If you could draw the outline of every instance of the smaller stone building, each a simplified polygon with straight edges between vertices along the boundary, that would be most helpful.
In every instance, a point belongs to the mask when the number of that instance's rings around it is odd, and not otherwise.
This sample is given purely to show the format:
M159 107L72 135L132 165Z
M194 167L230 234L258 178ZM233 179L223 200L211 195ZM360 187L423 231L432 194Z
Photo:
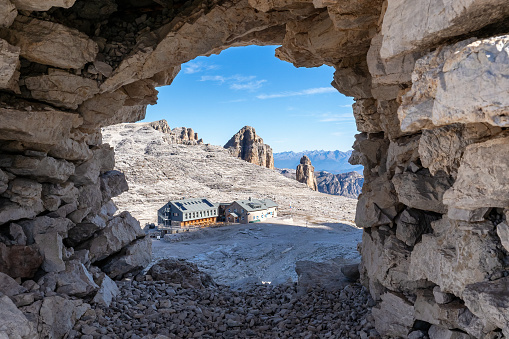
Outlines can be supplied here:
M261 199L261 200L249 198L249 200L237 200L235 201L225 208L225 213L226 221L237 223L251 223L262 222L269 218L277 217L278 209L278 205L273 201L269 199Z
M205 226L213 224L217 222L218 214L218 205L211 202L205 198L194 198L192 199L186 199L170 201L158 210L158 225L165 227L180 227L201 226Z

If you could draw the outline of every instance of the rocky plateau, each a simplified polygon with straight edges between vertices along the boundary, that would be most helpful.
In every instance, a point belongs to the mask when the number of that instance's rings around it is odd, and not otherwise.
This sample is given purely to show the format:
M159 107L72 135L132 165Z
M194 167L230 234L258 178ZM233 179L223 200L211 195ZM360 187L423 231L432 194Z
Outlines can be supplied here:
M179 199L183 197L206 197L215 202L232 201L236 199L261 198L271 198L279 204L279 214L318 223L327 222L345 222L353 224L356 200L340 197L331 197L308 189L306 185L280 175L278 171L251 163L231 155L230 151L221 147L208 144L190 146L170 142L163 133L144 123L132 124L128 123L107 127L102 130L103 140L114 148L116 155L116 170L123 172L129 185L129 191L115 198L115 203L120 210L127 209L143 224L156 222L157 216L154 212L170 200Z

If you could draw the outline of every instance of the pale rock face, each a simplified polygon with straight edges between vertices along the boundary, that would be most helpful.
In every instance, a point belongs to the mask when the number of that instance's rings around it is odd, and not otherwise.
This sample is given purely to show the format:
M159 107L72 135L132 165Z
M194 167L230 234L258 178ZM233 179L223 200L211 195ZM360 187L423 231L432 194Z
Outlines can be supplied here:
M416 244L411 255L409 275L412 279L426 279L440 286L441 290L461 297L467 285L487 280L502 265L497 256L496 240L493 235L477 234L469 230L460 230L461 226L467 223L452 221L445 218L432 223L434 234L424 234L420 243ZM485 221L486 227L495 228L489 221ZM457 261L457 257L464 258L468 257L469 261Z
M44 256L44 260L42 264L42 269L47 272L59 272L65 270L66 265L65 264L62 257L62 253L63 247L62 238L59 234L55 232L50 232L52 233L37 234L34 236L34 240L41 250Z
M128 212L123 212L109 221L107 227L99 232L97 236L90 240L79 246L78 249L88 249L90 252L90 259L93 262L107 258L108 256L117 252L125 246L129 244L134 240L140 237L144 236L138 221L131 216Z
M372 94L375 99L384 100L389 100L396 99L401 89L400 84L408 84L412 82L411 76L413 71L416 60L421 57L423 53L416 52L407 54L387 60L383 59L380 55L380 50L382 47L383 35L379 33L373 37L367 56L367 63L372 79Z
M30 92L33 98L52 104L59 107L73 109L77 109L82 102L90 98L99 92L97 81L74 75L62 70L54 69L49 69L47 75L43 75L24 78L25 85Z
M19 92L19 87L13 82L17 82L19 76L19 72L18 72L20 64L19 59L20 52L20 48L10 44L6 41L0 38L0 88L5 89L10 89Z
M415 319L421 320L433 324L440 333L445 333L443 337L439 336L435 338L449 338L447 334L451 334L453 338L481 338L496 328L496 327L489 323L486 323L481 319L472 314L468 308L461 302L457 300L447 303L446 305L437 303L434 298L437 294L428 290L418 290L416 299L414 303L415 313ZM450 331L458 329L467 332ZM434 290L438 287L437 285Z
M245 126L226 143L224 147L229 150L232 156L240 158L248 162L272 169L274 168L274 161L272 151L269 145L264 144L262 138L257 135L254 128L249 126Z
M371 78L367 67L366 62L363 58L359 57L360 58L350 58L342 60L340 64L335 65L334 79L331 85L344 95L352 96L358 101L361 99L368 99L372 97L371 86ZM364 132L362 129L358 131Z
M82 121L78 114L69 113L58 111L48 107L34 108L30 106L26 102L22 103L22 107L18 108L4 106L0 107L0 114L2 118L2 123L0 126L0 140L17 140L28 144L41 145L42 148L49 146L56 145L61 139L69 136L72 128L81 125Z
M56 233L62 237L60 238L66 238L68 234L68 230L73 226L72 222L68 219L62 217L60 218L56 218L45 216L39 216L39 217L29 220L20 221L19 224L22 228L26 237L28 244L32 244L36 241L35 238L36 236L48 233Z
M447 212L446 208L442 203L444 192L451 187L451 180L446 176L441 175L431 176L425 171L415 173L409 172L405 172L401 174L396 174L392 180L396 191L398 195L399 201L410 207L422 210L435 212L443 214Z
M58 183L63 183L75 172L75 165L64 160L60 160L50 157L29 157L18 155L10 158L11 162L6 167L7 170L12 173L17 175L26 176L43 182Z
M429 130L424 130L420 139L418 148L421 161L423 166L429 169L431 174L435 175L439 170L455 177L460 165L460 160L466 147L470 144L498 134L502 131L500 127L493 126L486 124L454 124Z
M69 332L77 321L81 318L86 311L90 309L90 306L79 299L75 300L71 300L58 296L54 296L44 298L37 315L39 326L39 335L52 338L61 338ZM59 310L59 312L55 312L55 310Z
M416 2L407 0L389 0L382 26L383 43L380 54L384 60L401 54L425 48L438 43L445 38L456 36L474 31L486 25L496 22L509 14L509 6L505 0L464 0L456 1L428 0Z
M16 6L19 10L36 11L46 11L53 7L58 7L69 8L74 4L76 0L19 0L11 0Z
M10 297L18 294L26 292L26 289L22 286L18 284L15 280L6 274L0 272L0 292ZM0 328L0 332L1 334L1 330Z
M504 247L506 251L509 251L509 226L506 222L502 222L497 225L497 234L499 237L503 247Z
M509 202L509 197L507 193L507 183L504 179L509 165L507 162L509 136L467 146L461 159L457 178L452 188L447 191L444 195L444 204L457 208L472 209L483 207L499 207L503 208L507 206Z
M382 300L379 308L373 308L372 312L375 320L375 327L380 334L384 336L401 337L407 337L414 322L414 309L411 303L402 295L391 292L388 292L381 296Z
M505 336L509 336L509 316L506 311L509 306L509 278L505 277L494 281L481 282L469 285L464 289L463 296L466 305L473 313L481 317L485 317L489 319L498 327L502 329Z
M84 265L76 260L72 260L65 263L64 270L57 273L52 273L45 276L37 283L44 288L48 287L58 293L80 297L89 296L98 291L99 287L94 281L92 274L88 271Z
M409 258L411 253L408 247L387 230L382 230L379 228L372 228L370 234L364 233L361 252L363 259L360 266L361 280L365 285L369 286L373 299L380 300L378 284L393 290L398 290L409 291L416 288L423 288L429 285L425 280L409 276L410 262Z
M152 243L150 237L144 237L134 241L123 249L120 253L108 259L104 266L100 268L113 279L121 279L124 275L134 271L138 271L146 267L151 262Z
M95 303L101 304L109 307L112 301L120 292L119 288L116 284L109 276L105 274L101 274L101 277L98 282L100 285L99 289L94 297L92 301Z
M97 44L82 33L78 31L56 23L18 16L8 31L1 34L10 43L21 48L20 55L25 58L31 61L61 68L71 68L78 69L84 66L86 63L94 60L98 50Z
M467 334L464 333L459 331L454 331L434 325L432 325L429 330L429 335L430 339L471 339L472 337Z
M13 22L18 14L16 8L12 2L8 0L0 0L0 11L1 15L0 20L0 27L9 27Z
M15 305L8 296L5 295L0 297L0 337L9 338L17 338L26 339L33 338L36 334L31 325L29 321L25 316Z
M361 132L371 133L375 133L382 132L382 129L380 125L380 116L377 111L376 101L373 99L358 99L353 105L353 113L356 121L357 129Z
M300 163L297 167L296 172L296 180L305 184L312 189L316 191L318 190L317 182L316 178L314 174L314 168L311 164L311 160L305 155L301 158Z
M42 185L35 181L21 178L17 178L9 182L8 188L3 195L8 198L12 201L22 206L30 207L39 202L41 198L42 189Z
M368 32L361 30L340 30L336 28L327 11L304 20L290 22L287 26L287 32L283 42L283 46L276 50L276 55L279 59L293 63L296 67L316 67L320 65L325 64L332 66L339 63L342 58L350 57L359 55L368 50L371 36Z
M507 88L509 84L507 73L509 61L509 56L506 50L509 43L509 36L501 36L488 39L475 41L471 39L438 50L418 60L412 78L413 84L411 90L404 95L398 113L401 124L401 129L405 132L415 132L419 130L456 123L486 123L496 126L504 127L509 125L505 114L509 106L509 99L499 95L500 88Z

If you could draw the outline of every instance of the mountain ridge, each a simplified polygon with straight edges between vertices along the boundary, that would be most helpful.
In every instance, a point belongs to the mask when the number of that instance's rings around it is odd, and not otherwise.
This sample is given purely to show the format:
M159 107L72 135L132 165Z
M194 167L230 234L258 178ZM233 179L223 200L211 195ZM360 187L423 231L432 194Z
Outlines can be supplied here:
M274 166L277 168L296 168L300 162L300 159L305 155L309 157L316 171L326 171L330 173L337 174L345 173L355 171L362 174L363 168L362 166L354 165L350 165L348 162L353 150L343 151L338 150L332 151L316 150L306 151L308 150L299 152L290 151L274 153Z

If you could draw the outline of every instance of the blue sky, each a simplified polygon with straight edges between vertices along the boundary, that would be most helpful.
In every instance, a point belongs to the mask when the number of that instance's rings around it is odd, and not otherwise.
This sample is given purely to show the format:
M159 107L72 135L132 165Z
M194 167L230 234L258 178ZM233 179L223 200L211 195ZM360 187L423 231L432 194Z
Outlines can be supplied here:
M327 66L316 68L296 68L291 64L275 58L274 53L276 46L251 46L231 48L211 57L199 57L183 65L181 71L170 86L159 88L158 104L148 108L145 121L166 119L171 128L184 126L193 128L206 143L223 145L245 125L253 126L260 137L273 148L274 152L314 150L350 150L357 132L351 106L354 100L339 93L330 85L334 69Z

